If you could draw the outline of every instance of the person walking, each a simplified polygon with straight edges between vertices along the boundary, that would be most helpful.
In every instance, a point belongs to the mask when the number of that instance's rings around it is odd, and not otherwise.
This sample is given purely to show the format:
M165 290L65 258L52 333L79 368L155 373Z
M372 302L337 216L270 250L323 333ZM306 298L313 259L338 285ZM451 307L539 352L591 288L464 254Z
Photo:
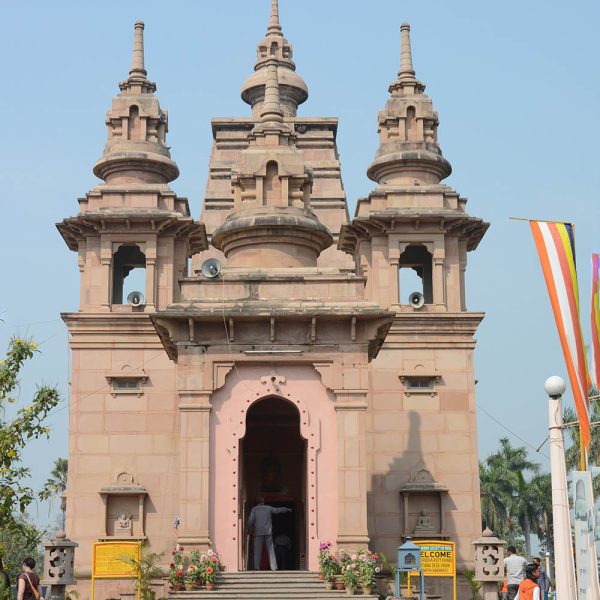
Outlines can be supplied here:
M551 584L550 579L544 568L542 567L541 563L541 559L538 557L533 557L532 562L538 566L540 570L540 575L538 578L537 582L540 587L542 594L544 600L548 600L549 593Z
M534 563L526 564L525 579L520 584L515 600L542 600L542 591L538 583L538 579L541 573L541 567Z
M507 600L515 600L519 589L519 586L525 577L525 570L527 563L526 559L517 555L515 546L507 546L507 557L504 558L504 564L507 582Z
M37 574L33 570L36 564L35 559L28 557L24 559L22 566L22 570L17 579L17 600L38 600L41 595L39 589L40 580Z
M274 550L272 534L272 515L288 512L292 512L292 508L282 507L278 508L269 506L264 504L264 498L258 496L256 506L253 507L250 513L247 529L247 533L253 532L253 566L254 570L260 570L260 565L263 546L266 546L271 570L277 570L277 563Z

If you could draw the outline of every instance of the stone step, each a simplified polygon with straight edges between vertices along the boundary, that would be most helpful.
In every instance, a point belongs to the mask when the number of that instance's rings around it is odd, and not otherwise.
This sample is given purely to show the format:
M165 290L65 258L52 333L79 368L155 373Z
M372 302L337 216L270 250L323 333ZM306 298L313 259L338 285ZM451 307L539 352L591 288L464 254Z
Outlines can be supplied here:
M169 594L169 598L181 600L256 600L264 599L269 600L334 600L348 597L345 590L327 590L324 588L319 592L308 592L300 590L291 591L286 589L272 590L239 591L234 592L226 589L217 589L211 592L203 590L198 590L191 592L173 592ZM367 596L358 592L357 596L366 600L376 600L380 597L376 595Z
M298 600L340 600L348 595L345 590L326 590L324 582L320 580L317 573L305 571L259 571L255 572L222 572L217 575L215 590L210 592L203 590L169 592L169 600ZM361 590L357 590L357 595L365 600L377 600L377 595L363 595Z

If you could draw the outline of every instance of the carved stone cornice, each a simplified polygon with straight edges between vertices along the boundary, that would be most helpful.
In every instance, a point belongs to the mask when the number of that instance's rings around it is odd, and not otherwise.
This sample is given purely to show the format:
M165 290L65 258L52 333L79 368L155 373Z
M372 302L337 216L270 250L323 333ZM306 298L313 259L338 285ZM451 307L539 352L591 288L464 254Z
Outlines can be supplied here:
M180 345L202 346L205 352L225 346L241 357L237 360L252 360L251 355L244 359L244 353L252 354L262 350L264 354L290 352L290 342L285 339L278 340L277 325L284 321L286 328L299 324L305 327L306 337L292 345L298 353L320 351L325 345L333 349L341 347L365 347L370 361L376 356L385 340L394 317L394 312L384 310L375 305L317 305L313 303L298 303L288 306L265 302L249 303L223 303L202 306L198 303L185 306L175 305L150 317L168 355L172 360L177 361ZM333 323L337 328L333 337L325 339L315 332L314 318L321 324L325 322ZM249 323L264 334L254 333L251 341L238 338L244 323ZM224 324L235 322L235 340L227 336ZM203 337L191 335L190 331L204 331ZM190 329L190 320L194 325Z
M114 348L123 347L127 348L160 349L162 346L155 329L147 313L78 313L61 313L61 317L67 326L71 337L70 343L71 348Z
M406 313L397 313L385 340L385 347L403 349L412 347L417 348L457 348L472 349L476 346L475 334L479 325L485 316L485 313L477 312L443 313L433 313L408 312Z
M178 212L159 209L128 208L130 209L110 209L84 212L74 217L67 218L55 225L70 249L76 251L83 240L90 236L95 236L107 233L149 233L167 235L172 235L176 238L188 237L192 254L199 252L208 248L204 224L197 222L191 217L185 216Z
M390 209L379 212L372 213L367 217L357 217L350 223L342 226L338 244L338 248L351 255L355 255L360 241L369 240L376 236L386 235L397 232L397 228L406 224L411 224L420 231L433 227L437 233L442 233L455 236L467 242L467 251L475 250L490 225L482 219L470 216L462 211L450 209L406 208L404 209Z

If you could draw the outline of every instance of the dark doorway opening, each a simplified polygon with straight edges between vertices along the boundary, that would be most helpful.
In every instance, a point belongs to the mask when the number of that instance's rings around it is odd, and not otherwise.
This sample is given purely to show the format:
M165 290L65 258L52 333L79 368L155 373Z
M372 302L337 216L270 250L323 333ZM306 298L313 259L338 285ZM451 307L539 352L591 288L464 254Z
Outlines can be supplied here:
M289 401L276 397L269 397L255 403L249 410L246 417L246 433L240 444L240 497L244 528L251 510L258 498L263 498L267 506L291 508L291 512L272 515L273 540L278 570L304 570L306 566L306 520L305 515L306 473L306 442L300 434L300 416L296 407ZM243 566L247 571L253 568L253 553L252 540L244 535L242 553ZM264 550L260 569L269 569L269 561Z

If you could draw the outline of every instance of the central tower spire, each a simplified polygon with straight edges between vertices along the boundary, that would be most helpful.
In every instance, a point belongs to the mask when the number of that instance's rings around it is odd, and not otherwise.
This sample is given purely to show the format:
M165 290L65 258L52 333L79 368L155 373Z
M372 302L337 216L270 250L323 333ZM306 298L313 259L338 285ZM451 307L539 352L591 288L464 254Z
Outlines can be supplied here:
M282 30L279 19L279 9L278 0L272 0L271 15L269 25L267 30L267 34L279 35L283 37Z
M257 58L254 68L255 72L243 84L241 93L242 99L252 107L253 115L256 119L260 117L265 96L265 90L267 63L271 59L276 59L278 63L277 69L281 104L284 117L296 117L298 105L304 102L308 97L308 89L305 82L295 71L296 67L292 59L292 46L283 35L279 17L279 7L278 0L271 0L271 12L265 37L260 41L257 47Z
M318 219L310 207L312 172L306 167L304 153L296 147L296 135L291 122L285 122L280 82L278 76L278 58L270 57L265 61L263 98L260 107L260 119L248 135L248 147L242 152L238 171L232 171L231 180L234 199L234 209L213 233L211 245L225 253L228 267L248 269L316 267L318 256L334 242L331 233Z

